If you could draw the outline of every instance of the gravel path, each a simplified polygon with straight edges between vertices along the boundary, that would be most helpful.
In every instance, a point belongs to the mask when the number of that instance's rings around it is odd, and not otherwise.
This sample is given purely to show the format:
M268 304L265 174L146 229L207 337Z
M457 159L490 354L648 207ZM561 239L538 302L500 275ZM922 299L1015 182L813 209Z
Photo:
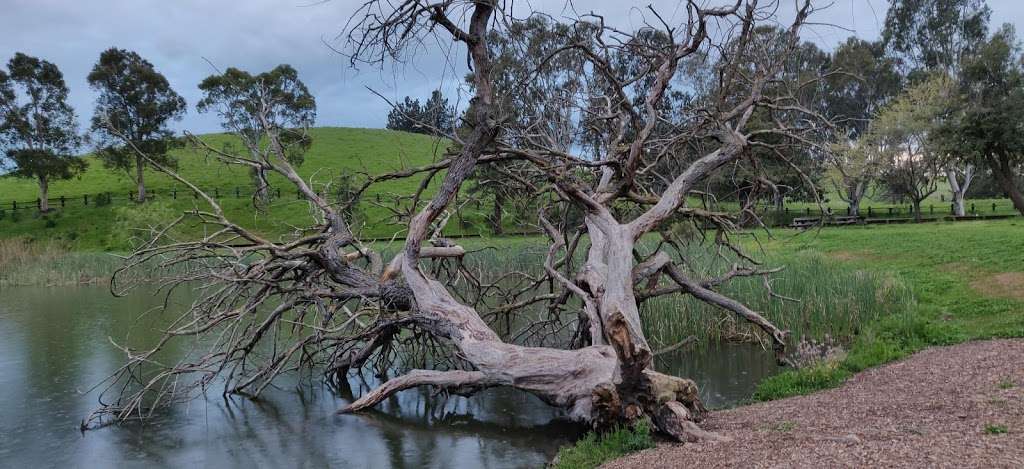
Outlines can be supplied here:
M702 427L733 439L727 443L663 444L609 463L609 468L706 467L1024 467L1024 340L993 340L925 350L904 360L859 373L839 388L813 394L712 413ZM1008 433L994 434L1005 428Z

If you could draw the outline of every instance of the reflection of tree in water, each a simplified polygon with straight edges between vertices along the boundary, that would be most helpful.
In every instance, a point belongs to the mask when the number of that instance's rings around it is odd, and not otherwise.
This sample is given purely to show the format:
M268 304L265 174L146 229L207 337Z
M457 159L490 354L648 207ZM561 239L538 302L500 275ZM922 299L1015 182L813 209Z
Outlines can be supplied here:
M352 388L376 384L376 377L362 383L356 377L343 388L328 387L315 374L281 380L260 399L221 398L219 386L213 385L205 398L184 405L164 407L145 423L131 422L81 434L75 429L79 418L96 403L96 395L84 392L123 360L123 352L109 344L107 336L121 342L138 343L155 338L167 314L151 314L138 322L132 315L162 301L147 291L116 300L104 288L12 289L4 291L0 372L4 389L11 385L14 393L0 405L1 455L13 467L30 467L36 463L109 467L125 465L168 466L217 466L291 467L299 464L317 467L443 467L453 459L487 467L542 466L561 442L566 442L580 430L576 426L553 420L557 413L531 396L496 389L471 398L435 396L426 391L400 394L376 412L366 415L335 415L337 410L352 400ZM188 351L185 347L166 350L168 358ZM12 452L2 452L11 444Z

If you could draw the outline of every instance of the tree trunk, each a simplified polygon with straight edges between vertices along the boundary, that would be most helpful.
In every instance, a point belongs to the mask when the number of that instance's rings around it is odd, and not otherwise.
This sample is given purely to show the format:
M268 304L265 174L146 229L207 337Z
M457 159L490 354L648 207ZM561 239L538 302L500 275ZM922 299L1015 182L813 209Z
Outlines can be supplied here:
M912 199L912 209L914 213L914 221L919 223L922 221L921 204L922 200L916 199Z
M867 185L863 180L853 185L848 194L848 203L850 215L856 216L860 216L860 204L866 192L866 187Z
M962 217L966 215L965 204L965 197L973 178L974 170L974 165L968 164L963 173L963 181L960 181L958 171L951 169L946 170L947 179L953 198L954 215Z
M137 194L136 202L143 203L146 201L146 193L144 181L144 175L145 161L142 157L136 158L136 168Z
M993 166L993 173L1000 185L1007 194L1011 200L1015 209L1024 216L1024 195L1016 185L1014 180L1014 176L1009 163L1005 158L999 158Z
M502 223L503 215L504 195L500 189L495 191L491 218L493 234L498 235L503 234L503 228Z
M251 176L254 183L254 192L253 199L254 205L258 208L266 207L270 200L270 187L266 169L262 168L253 168L251 171Z
M50 210L48 200L48 180L45 176L38 179L39 191L39 198L40 202L39 207L40 212L45 213Z

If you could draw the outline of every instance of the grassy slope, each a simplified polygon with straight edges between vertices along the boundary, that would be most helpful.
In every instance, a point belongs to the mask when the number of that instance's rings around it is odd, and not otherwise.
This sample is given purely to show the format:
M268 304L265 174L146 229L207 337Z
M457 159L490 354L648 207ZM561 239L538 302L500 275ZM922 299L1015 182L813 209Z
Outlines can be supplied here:
M0 238L19 236L67 240L78 250L123 249L122 239L108 235L131 204L126 201L128 194L135 187L133 179L123 172L108 170L96 159L89 158L90 168L77 179L52 183L51 197L68 196L68 208L43 220L30 211L19 211L18 220L13 220L10 200L24 202L37 198L37 188L32 180L0 177L0 208L7 212L0 222ZM318 128L311 131L315 142L298 171L319 189L337 177L341 170L365 172L374 175L431 162L444 151L443 143L429 136L376 129ZM303 225L310 217L307 203L297 199L293 188L278 177L271 178L272 186L282 189L282 197L274 203L267 214L255 215L247 194L251 192L251 182L246 169L217 163L190 149L179 149L174 152L179 160L181 175L205 190L219 189L223 207L230 218L267 235L276 235L288 231L290 226ZM182 185L162 174L147 170L147 190L156 194L157 209L180 211L192 208L197 204ZM378 194L386 201L393 200L392 194L413 195L420 181L420 177L381 183L366 192L365 201L376 201ZM397 229L382 222L391 212L367 202L364 206L364 234L368 236L390 236ZM102 207L83 206L82 196L89 193L92 204L96 193L110 191L116 199L111 205ZM213 147L219 148L232 142L233 138L220 134L202 136ZM471 221L480 222L476 211L468 214ZM177 200L171 200L171 191L177 187ZM241 198L235 196L235 187L241 188ZM441 177L434 177L435 185Z

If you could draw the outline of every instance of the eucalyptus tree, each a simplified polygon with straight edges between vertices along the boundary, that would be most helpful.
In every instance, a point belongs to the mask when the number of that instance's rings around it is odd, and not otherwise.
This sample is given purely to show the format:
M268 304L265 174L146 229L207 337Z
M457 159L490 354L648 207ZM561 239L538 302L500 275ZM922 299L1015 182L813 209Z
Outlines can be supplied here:
M39 207L42 212L49 212L49 186L52 181L71 178L86 168L85 160L74 155L82 141L77 129L77 118L74 111L67 101L69 91L62 74L55 64L19 52L7 62L7 71L0 71L0 146L13 167L8 174L18 177L35 179L39 189Z
M1003 191L1009 196L1016 210L1024 214L1024 196L1016 181L1024 167L1024 134L1021 130L1024 121L1024 74L1020 50L1013 27L1005 24L971 57L964 61L956 97L959 110L953 113L937 135L946 151L960 155L970 163L983 164L989 169Z
M316 116L315 99L291 65L281 64L269 71L253 75L237 68L229 68L221 74L209 76L198 85L204 96L196 105L198 112L215 112L220 116L222 128L241 141L246 153L240 154L229 147L216 149L197 139L192 139L194 143L203 147L220 159L249 167L254 184L253 202L258 207L264 206L270 199L270 183L268 176L274 165L272 145L280 144L285 157L294 166L301 165L312 141L307 129L314 124Z
M985 40L988 34L988 22L992 12L984 0L890 0L882 35L882 39L887 48L899 59L907 74L916 71L943 71L955 77L961 61L972 54Z
M137 202L143 202L147 199L143 172L147 166L175 167L176 161L168 152L177 143L173 138L173 132L168 126L170 122L181 118L186 110L186 102L171 87L166 78L156 70L154 66L135 52L117 48L111 48L102 52L87 78L91 88L99 93L91 124L91 131L95 134L99 147L98 154L107 167L128 171L134 169L137 188Z
M943 114L951 95L951 81L943 74L938 74L908 89L883 109L872 123L871 134L865 138L876 141L872 144L886 147L880 178L890 194L909 199L912 203L915 220L921 221L921 203L937 190L937 182L943 172L944 153L936 138L936 132L940 127Z
M985 0L891 0L882 37L890 52L902 62L904 71L912 81L919 81L938 73L945 74L955 80L970 80L961 76L963 64L973 58L986 42L991 11ZM958 147L947 147L942 165L954 202L954 214L964 216L964 199L970 187L975 171L975 159L962 153Z
M834 170L831 182L839 197L848 204L850 214L859 216L861 202L873 188L884 160L884 146L875 140L863 138L868 131L871 121L886 104L901 91L903 80L897 69L895 59L888 56L882 42L869 42L851 36L832 53L831 62L833 72L826 81L824 112L830 117L836 125L828 154L828 163Z
M381 64L438 41L465 51L473 73L473 103L443 160L371 178L371 182L416 177L424 189L437 174L443 177L423 199L404 231L404 246L388 261L353 234L348 220L294 171L271 135L276 171L296 186L316 215L314 226L281 240L269 240L228 219L215 200L192 186L212 210L189 210L177 222L198 222L209 228L199 240L162 243L158 237L132 254L126 269L157 265L181 266L168 281L207 282L209 287L153 348L128 351L128 363L110 378L111 389L116 395L86 421L147 415L153 402L166 404L193 397L217 382L228 393L257 395L287 370L316 367L338 380L372 360L379 366L391 366L399 373L346 405L342 412L361 412L406 389L427 385L447 393L468 394L496 386L517 388L565 411L569 417L601 428L649 416L660 431L680 440L716 438L695 425L704 412L694 381L657 372L652 365L655 352L641 328L640 305L652 298L679 293L713 305L748 322L781 358L788 335L757 312L719 292L721 286L739 277L767 277L778 270L756 267L747 255L736 255L736 264L721 276L690 270L686 251L667 229L674 220L685 219L715 231L714 242L693 247L743 253L730 239L736 216L690 205L709 176L740 159L760 157L751 148L771 148L774 136L796 141L814 128L784 124L747 127L759 110L794 112L805 108L797 88L778 80L813 8L808 0L800 2L792 23L764 43L751 26L772 21L779 3L747 1L709 8L688 1L678 24L667 24L652 8L649 28L661 29L668 41L632 46L637 35L604 25L599 17L587 16L566 22L594 30L592 43L567 42L547 54L551 60L568 51L582 56L588 72L611 84L603 94L584 93L563 105L592 110L591 101L603 102L599 116L608 125L598 154L586 158L559 144L556 131L531 118L519 124L502 118L489 31L519 21L505 3L489 1L406 2L369 1L349 23L348 46L353 63ZM477 167L508 160L525 162L544 178L533 194L582 213L580 224L541 208L535 221L551 238L542 268L531 274L502 265L501 282L490 283L455 263L471 253L441 235L456 196ZM682 62L699 55L719 72L718 93L683 114L692 120L682 133L655 133L665 113L663 97ZM153 359L168 343L181 341L202 348L173 363ZM619 54L639 54L650 65L628 75L611 66L608 57ZM666 183L651 185L645 173L655 161L673 158L687 162L659 175ZM488 321L513 314L522 329L501 336ZM624 88L647 78L652 82L639 102ZM662 243L641 243L650 234L662 234ZM538 129L536 138L520 139L529 129ZM119 273L114 290L127 287Z

